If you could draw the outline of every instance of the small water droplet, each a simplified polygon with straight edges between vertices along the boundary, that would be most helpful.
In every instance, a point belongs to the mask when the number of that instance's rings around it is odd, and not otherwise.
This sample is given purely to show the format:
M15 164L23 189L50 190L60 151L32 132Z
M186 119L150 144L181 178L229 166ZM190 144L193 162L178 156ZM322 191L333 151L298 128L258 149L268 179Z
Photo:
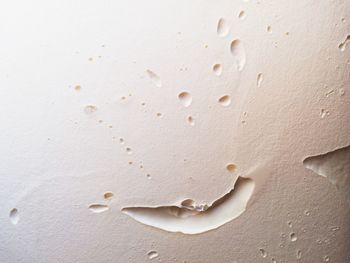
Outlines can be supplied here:
M230 173L234 173L235 172L237 168L235 164L229 163L231 164L227 164L226 167L226 168Z
M260 251L260 255L264 258L265 258L267 257L267 253L264 249L260 248L259 251Z
M262 81L263 81L263 77L262 73L259 73L257 76L257 86L260 87L261 87Z
M124 139L120 137L119 140L120 143L123 144L125 143Z
M89 210L94 213L101 213L107 211L109 209L108 205L96 204L92 204L89 206Z
M238 18L242 20L246 18L246 14L244 10L240 11L240 12L238 16Z
M329 262L330 259L328 255L324 256L324 262Z
M162 86L162 83L158 75L156 74L152 71L148 69L147 71L146 69L146 72L148 76L152 81L155 85L156 86L159 88Z
M111 200L112 199L114 195L113 192L105 192L104 194L104 198L108 200Z
M231 42L230 49L232 55L237 66L238 71L242 71L246 63L246 57L245 50L242 43L239 39L236 39Z
M310 215L310 211L309 210L305 210L304 213L307 217L308 216Z
M290 240L293 242L297 241L297 235L293 232L291 233L290 234Z
M229 106L231 104L231 100L230 96L226 95L223 96L218 99L219 104L220 104L225 107Z
M288 221L287 224L291 229L292 227L292 222L290 221Z
M157 257L158 257L158 253L157 252L152 250L153 251L149 251L147 254L149 259L153 259Z
M192 126L196 125L195 124L194 120L192 116L188 116L187 119L188 123Z
M217 32L218 36L223 37L224 37L228 34L229 30L229 26L227 22L224 18L220 18L218 21L217 26Z
M146 177L149 179L151 179L151 175L150 174L146 174Z
M9 216L10 220L12 224L16 225L18 223L19 219L19 215L18 210L17 208L14 208L10 211Z
M178 94L178 98L183 105L185 107L189 107L191 105L192 101L192 97L190 93L185 91L183 92L182 92Z
M213 67L213 72L216 74L214 75L220 76L222 73L222 68L221 64L214 64Z
M87 114L91 114L97 111L97 107L93 105L88 105L84 108L84 112Z

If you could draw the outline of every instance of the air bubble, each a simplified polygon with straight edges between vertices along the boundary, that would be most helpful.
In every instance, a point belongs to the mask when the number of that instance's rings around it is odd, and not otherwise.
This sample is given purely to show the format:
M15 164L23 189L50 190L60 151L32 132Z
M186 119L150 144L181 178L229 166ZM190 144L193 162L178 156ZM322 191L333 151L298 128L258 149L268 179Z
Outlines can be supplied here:
M325 118L328 114L329 116L329 111L325 110L326 109L321 109L320 112L320 117L323 118Z
M345 51L347 45L350 40L350 35L348 35L345 40L341 43L340 43L338 47L339 47L340 51L343 51L341 52Z
M154 73L154 72L150 70L146 70L146 72L148 76L152 81L155 85L156 86L160 88L162 85L162 83L158 75Z
M265 258L267 257L267 253L264 249L260 248L259 251L260 251L260 255L264 258Z
M263 81L263 77L262 73L259 73L257 76L257 87L261 87L262 81Z
M152 250L153 251L149 251L147 254L149 259L153 259L159 256L157 252Z
M217 33L220 37L224 37L228 34L229 30L229 27L227 22L224 18L220 18L218 21L217 28Z
M187 119L188 123L192 126L196 125L195 124L194 119L192 116L188 116Z
M19 219L19 214L17 208L14 208L10 211L9 216L10 220L12 224L16 225L18 223Z
M185 107L189 107L191 105L192 101L192 97L190 93L185 91L183 92L182 92L178 94L178 98L183 105Z
M114 195L113 192L105 192L104 194L104 198L107 200L111 200L112 199Z
M290 240L293 242L297 241L297 235L294 233L290 233Z
M232 55L237 66L238 71L242 71L246 63L246 57L245 50L242 43L242 42L238 39L231 41L230 50Z
M246 18L246 14L244 10L240 11L240 12L238 16L238 18L242 20Z
M272 29L270 25L268 25L267 28L267 32L271 34L272 33Z
M214 64L213 67L213 72L216 74L214 75L220 76L222 73L222 65L220 64Z
M84 112L87 114L91 114L97 111L97 107L93 105L88 105L84 108Z
M235 164L229 163L231 164L227 164L226 167L227 171L231 172L229 173L234 173L235 172L237 168Z
M302 254L301 250L297 250L296 257L297 259L301 259L302 255Z
M106 211L110 208L106 205L98 204L92 204L89 206L89 210L94 213L101 213Z
M126 147L126 150L127 154L131 155L132 153L132 149L130 147Z
M218 101L219 103L220 104L225 107L229 106L231 104L231 100L230 96L226 95L221 97L220 97Z

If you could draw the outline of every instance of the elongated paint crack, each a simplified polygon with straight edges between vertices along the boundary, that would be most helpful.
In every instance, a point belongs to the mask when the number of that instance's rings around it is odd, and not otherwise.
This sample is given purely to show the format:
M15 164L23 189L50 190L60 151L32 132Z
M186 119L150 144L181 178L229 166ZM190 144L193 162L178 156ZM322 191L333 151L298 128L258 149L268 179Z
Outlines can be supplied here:
M126 207L122 209L122 212L133 218L135 220L141 223L170 232L180 232L186 234L198 234L215 229L231 221L241 215L245 210L248 202L254 190L255 185L252 179L246 178L238 177L233 189L210 205L196 205L193 200L188 199L184 200L179 206L174 205L153 207Z
M339 191L344 194L348 202L350 203L350 145L327 153L309 157L304 159L303 163L306 168L314 172L319 175L327 178L337 189Z

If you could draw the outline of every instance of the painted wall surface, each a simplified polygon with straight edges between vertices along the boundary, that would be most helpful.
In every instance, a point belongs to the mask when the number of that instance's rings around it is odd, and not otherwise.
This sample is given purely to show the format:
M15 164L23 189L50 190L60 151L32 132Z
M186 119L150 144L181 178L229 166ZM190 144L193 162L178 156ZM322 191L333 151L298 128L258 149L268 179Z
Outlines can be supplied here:
M1 1L0 8L0 249L0 263L30 263L179 262L183 263L320 262L350 262L350 1L289 0L151 1L34 0L30 1Z

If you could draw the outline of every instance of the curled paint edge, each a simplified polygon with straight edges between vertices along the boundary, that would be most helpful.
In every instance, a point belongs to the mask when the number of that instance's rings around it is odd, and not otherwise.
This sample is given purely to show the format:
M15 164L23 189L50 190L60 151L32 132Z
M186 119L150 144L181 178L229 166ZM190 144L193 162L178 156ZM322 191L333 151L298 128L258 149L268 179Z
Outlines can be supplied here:
M191 208L187 206L178 206L174 205L151 207L124 207L121 211L135 220L143 224L157 228L169 232L179 232L185 234L199 234L216 229L233 220L242 214L246 209L248 202L254 191L255 185L254 181L250 178L238 177L236 181L233 189L218 199L209 206L204 205L205 209L203 209L203 205L199 206L202 209Z

